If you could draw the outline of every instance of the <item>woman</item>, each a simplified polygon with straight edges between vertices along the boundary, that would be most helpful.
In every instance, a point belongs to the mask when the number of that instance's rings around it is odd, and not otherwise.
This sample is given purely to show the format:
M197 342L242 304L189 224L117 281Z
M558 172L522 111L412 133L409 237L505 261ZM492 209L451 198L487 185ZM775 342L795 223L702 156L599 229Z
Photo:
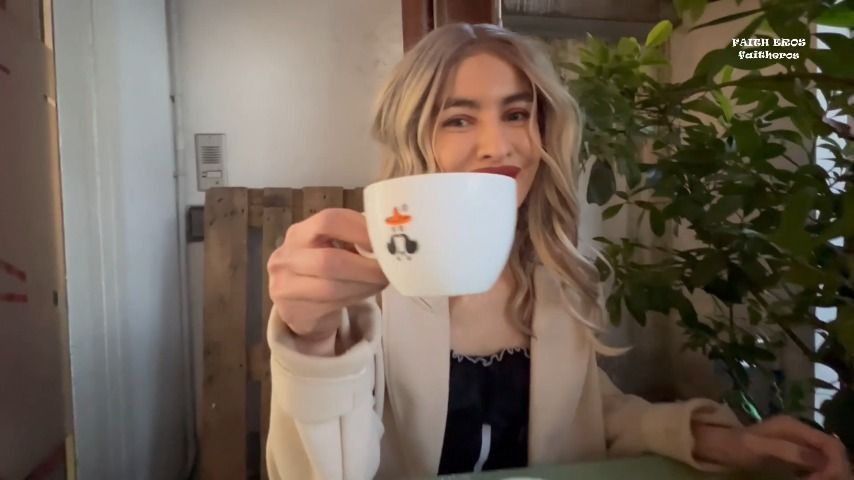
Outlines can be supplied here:
M783 416L744 429L729 410L707 399L656 405L618 391L596 365L596 353L610 353L594 336L605 324L597 271L576 249L578 210L574 187L580 132L578 108L559 81L546 54L530 41L496 26L460 24L434 30L403 58L379 96L373 130L384 151L383 178L423 173L491 170L516 177L520 228L508 264L494 288L482 294L450 298L413 299L401 296L389 284L376 263L338 245L370 246L363 216L345 209L328 209L290 228L283 244L269 259L270 291L274 304L267 337L272 351L273 398L267 455L270 477L284 479L397 478L601 459L605 457L651 453L667 456L707 471L731 467L762 468L776 462L814 475L809 478L847 478L844 450L839 441ZM381 303L370 300L381 291Z

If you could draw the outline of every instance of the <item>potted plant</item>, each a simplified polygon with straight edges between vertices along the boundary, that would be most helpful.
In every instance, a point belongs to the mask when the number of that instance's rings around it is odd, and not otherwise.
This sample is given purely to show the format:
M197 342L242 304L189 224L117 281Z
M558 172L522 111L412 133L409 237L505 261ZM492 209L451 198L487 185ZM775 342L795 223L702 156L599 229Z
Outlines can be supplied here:
M813 406L804 404L805 394L815 388L830 390L833 397L822 405L824 428L840 436L850 450L854 449L854 238L854 134L839 116L854 116L854 40L841 33L814 33L814 24L854 27L854 2L818 0L763 0L759 8L694 26L693 30L745 18L751 21L736 37L768 39L767 51L798 54L776 59L739 58L749 48L731 46L729 39L703 57L690 79L674 84L657 80L651 70L669 65L664 46L672 31L671 21L660 22L642 43L631 37L610 45L589 36L577 62L557 64L584 111L583 167L588 170L587 201L604 206L605 220L625 209L636 209L655 235L687 235L697 240L689 247L643 243L634 238L598 238L607 262L597 262L603 277L615 281L606 305L612 321L619 321L625 308L641 324L653 312L672 316L687 335L687 346L724 365L732 386L731 402L756 420L777 410L804 416ZM833 384L813 378L806 386L773 376L772 367L785 343L795 345L807 361L831 368L839 379ZM777 406L760 405L751 398L749 369L767 373L780 390ZM676 13L699 18L706 0L675 0ZM716 307L712 312L698 312L693 301L699 294L708 297ZM821 337L817 347L798 333L806 330ZM809 39L802 44L775 45L775 39ZM644 149L653 154L654 162L644 162ZM822 165L815 163L816 154L825 159Z

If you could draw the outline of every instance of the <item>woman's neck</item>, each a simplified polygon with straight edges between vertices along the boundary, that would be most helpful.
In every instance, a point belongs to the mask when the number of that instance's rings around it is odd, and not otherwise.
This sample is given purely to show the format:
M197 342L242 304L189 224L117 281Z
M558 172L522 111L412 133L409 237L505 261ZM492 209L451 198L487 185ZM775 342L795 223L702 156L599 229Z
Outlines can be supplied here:
M451 348L458 353L472 355L488 355L505 348L516 347L529 347L529 338L515 327L509 306L515 283L513 276L508 264L493 287L488 291L478 294L455 297L449 299L451 327Z

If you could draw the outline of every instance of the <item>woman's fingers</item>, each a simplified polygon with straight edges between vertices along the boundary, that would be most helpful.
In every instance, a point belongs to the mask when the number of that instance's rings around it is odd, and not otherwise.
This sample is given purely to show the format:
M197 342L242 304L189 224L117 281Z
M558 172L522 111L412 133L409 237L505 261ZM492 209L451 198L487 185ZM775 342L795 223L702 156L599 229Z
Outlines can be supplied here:
M279 275L276 282L291 282L286 288L281 288L271 280L271 295L274 301L281 300L289 300L333 303L366 298L382 290L383 286L372 283L336 280L290 274L288 275Z
M280 317L296 335L310 341L322 340L332 334L339 328L341 319L340 312L346 305L345 303L326 303L299 301L287 301L285 311L278 312Z
M825 461L822 466L814 471L818 479L850 479L850 466L847 460L847 453L845 447L838 438L824 433L792 417L786 416L779 416L767 420L750 428L751 431L763 436L779 438L800 444L809 446L821 452Z
M291 255L278 258L272 258L268 266L271 272L279 268L285 268L298 275L322 278L334 280L359 282L380 285L387 285L388 281L376 261L342 249L332 248L314 248L301 250L298 255Z
M269 278L269 294L281 319L300 337L327 341L340 325L342 309L380 292L388 283L376 261L362 257L346 248L355 245L370 249L366 223L363 215L348 209L326 209L289 228L282 245L273 252L267 263ZM344 248L333 248L340 245Z
M823 457L816 449L783 439L759 435L746 431L743 445L759 463L754 467L766 467L770 464L781 463L808 472L820 471L824 465L825 461Z
M353 210L340 208L330 208L323 210L290 228L285 239L286 247L320 247L329 246L332 240L355 244L370 250L370 241L367 231L366 221L363 215Z

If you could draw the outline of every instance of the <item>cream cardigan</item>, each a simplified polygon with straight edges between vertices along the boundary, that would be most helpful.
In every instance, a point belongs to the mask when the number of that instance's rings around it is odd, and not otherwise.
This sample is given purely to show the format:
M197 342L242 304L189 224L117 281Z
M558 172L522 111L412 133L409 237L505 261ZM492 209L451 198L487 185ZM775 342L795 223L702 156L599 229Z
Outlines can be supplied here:
M450 358L448 298L433 298L422 301L402 296L389 287L382 293L382 313L374 302L363 302L342 312L342 328L338 335L347 350L337 357L323 358L302 355L293 348L294 337L273 311L267 337L271 348L272 400L266 462L271 480L402 478L435 476L438 471L447 413ZM658 405L620 392L597 366L594 349L584 326L570 320L560 309L558 281L541 267L535 274L536 300L530 354L529 465L561 464L651 453L669 457L703 470L715 470L719 467L694 460L691 420L733 427L741 425L729 409L706 398Z

